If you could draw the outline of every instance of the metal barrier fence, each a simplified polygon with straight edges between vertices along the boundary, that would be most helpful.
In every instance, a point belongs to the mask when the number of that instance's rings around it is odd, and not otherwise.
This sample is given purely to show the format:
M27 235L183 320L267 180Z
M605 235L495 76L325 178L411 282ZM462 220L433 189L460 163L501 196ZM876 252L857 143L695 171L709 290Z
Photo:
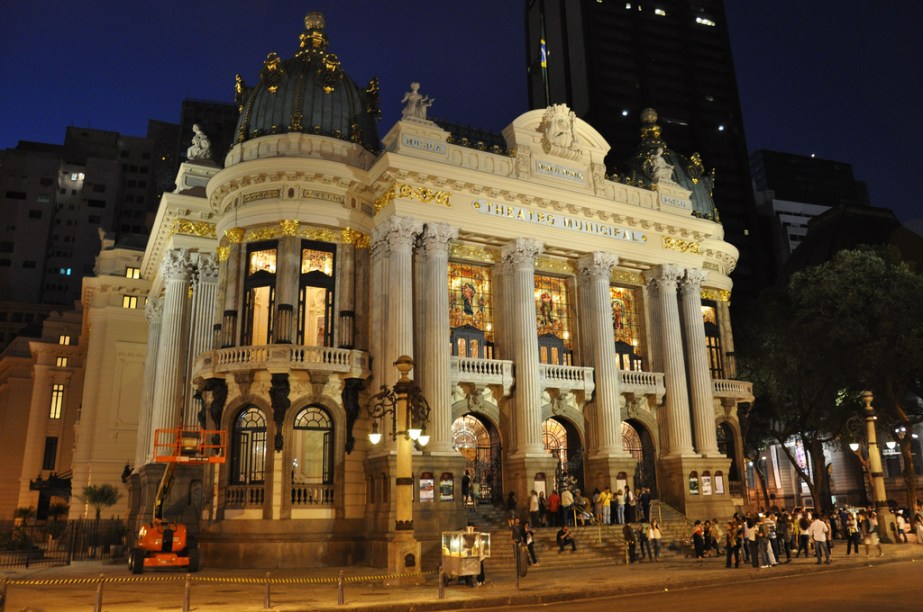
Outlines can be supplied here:
M73 560L104 560L123 556L128 532L124 521L120 519L77 519L66 521L48 521L20 524L10 521L0 521L0 567L12 568L39 565L68 565Z

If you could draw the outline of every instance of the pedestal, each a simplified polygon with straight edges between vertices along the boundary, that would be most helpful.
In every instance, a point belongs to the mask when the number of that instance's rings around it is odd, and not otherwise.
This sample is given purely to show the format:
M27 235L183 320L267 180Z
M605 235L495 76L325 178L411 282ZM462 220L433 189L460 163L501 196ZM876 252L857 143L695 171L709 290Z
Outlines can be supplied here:
M387 546L387 577L384 584L391 586L398 585L411 585L422 584L424 580L420 563L421 557L421 546L410 531L403 532L399 531L388 537Z
M726 518L733 515L735 508L729 489L727 477L731 462L731 458L723 457L716 458L688 457L675 457L660 459L658 485L661 500L685 514L689 519L699 519ZM719 470L723 476L723 492L717 493L715 475ZM706 471L710 480L709 484L702 481ZM695 481L693 486L690 476L695 472Z
M597 487L601 490L606 486L610 487L613 492L618 489L617 482L619 473L624 473L629 484L634 491L634 477L638 462L633 456L592 456L587 461L587 488Z
M528 496L535 487L536 476L541 473L545 475L546 491L546 498L554 486L554 481L557 465L557 459L547 454L542 455L522 455L509 458L506 464L503 480L503 487L505 492L504 500L509 491L515 491L518 503L518 509L523 513L528 513Z

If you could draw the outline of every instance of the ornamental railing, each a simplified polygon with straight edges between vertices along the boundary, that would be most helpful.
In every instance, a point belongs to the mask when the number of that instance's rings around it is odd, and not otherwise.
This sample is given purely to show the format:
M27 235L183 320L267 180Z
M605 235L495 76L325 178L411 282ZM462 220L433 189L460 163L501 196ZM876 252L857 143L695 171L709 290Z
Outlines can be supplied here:
M595 390L594 369L590 367L556 365L552 364L539 364L539 371L541 382L543 388L553 388L568 392L581 391L589 395Z
M340 348L280 344L276 345L230 347L205 352L197 356L195 374L206 378L212 374L257 369L267 369L318 370L348 374L348 377L365 378L369 375L369 363L368 354L363 351Z
M225 489L225 506L228 508L237 508L262 507L265 497L265 486L262 484L249 484L245 485L228 485Z
M330 484L312 483L292 484L291 501L292 507L330 507L334 505L334 485Z
M738 380L722 379L712 379L713 397L741 400L744 401L751 401L754 399L753 392L753 386L751 382Z
M513 362L508 360L502 360L456 357L450 357L451 383L456 384L468 383L478 387L495 386L502 388L504 396L509 395L514 381L513 374Z
M621 393L626 395L641 396L646 396L650 398L651 403L658 404L662 402L665 392L664 373L627 370L619 370L619 380Z

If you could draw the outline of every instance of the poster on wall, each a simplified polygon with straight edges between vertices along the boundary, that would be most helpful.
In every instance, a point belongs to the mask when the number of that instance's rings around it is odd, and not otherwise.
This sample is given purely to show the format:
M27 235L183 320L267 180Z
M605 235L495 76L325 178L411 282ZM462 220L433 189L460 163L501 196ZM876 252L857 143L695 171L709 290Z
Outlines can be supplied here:
M694 471L689 478L689 495L699 495L699 480L697 475Z
M716 495L721 495L725 493L724 484L724 478L722 474L719 473L714 476L715 492Z
M440 483L440 502L449 502L454 501L454 476L450 473L446 472L441 474Z
M701 491L702 495L712 495L712 480L710 475L703 475L701 478Z
M435 486L434 482L433 473L425 472L421 474L419 482L420 502L434 502L434 497Z

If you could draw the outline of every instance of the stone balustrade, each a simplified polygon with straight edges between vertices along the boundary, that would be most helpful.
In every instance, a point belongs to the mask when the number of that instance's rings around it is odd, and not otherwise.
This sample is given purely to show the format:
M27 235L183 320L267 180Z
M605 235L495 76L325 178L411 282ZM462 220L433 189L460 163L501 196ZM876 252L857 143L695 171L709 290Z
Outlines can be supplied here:
M639 397L644 396L648 397L650 403L656 405L662 403L665 392L665 378L663 373L655 372L648 372L629 370L619 370L619 376L620 388L623 395Z
M451 381L453 385L468 383L480 388L487 386L496 386L502 388L502 395L506 396L510 394L514 380L513 375L513 362L508 360L481 359L456 357L452 356L450 361Z
M263 484L251 484L247 485L228 485L225 489L225 506L228 508L237 508L262 507L265 499L265 489Z
M334 504L334 485L330 484L314 483L300 483L292 485L291 501L292 507L332 507Z
M747 381L735 380L713 379L712 386L713 396L717 398L727 399L731 399L739 401L754 401L752 383Z
M254 369L288 370L314 370L340 373L352 378L365 378L369 376L369 358L365 351L327 347L276 344L263 346L242 346L219 349L202 353L196 359L194 377L210 378L214 375Z
M592 367L568 366L549 364L539 364L540 378L543 389L556 389L567 392L584 392L587 397L592 394L595 388L594 371Z

